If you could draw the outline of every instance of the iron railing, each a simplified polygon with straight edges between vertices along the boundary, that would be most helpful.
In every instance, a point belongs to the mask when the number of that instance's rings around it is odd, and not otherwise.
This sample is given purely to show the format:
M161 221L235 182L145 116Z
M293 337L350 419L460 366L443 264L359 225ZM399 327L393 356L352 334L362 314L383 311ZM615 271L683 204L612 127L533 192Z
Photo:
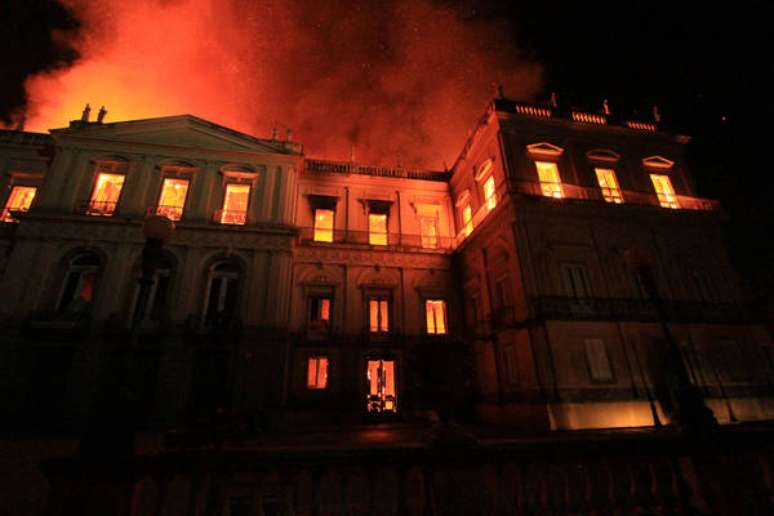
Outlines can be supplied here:
M376 233L367 231L318 229L306 227L300 229L299 242L306 244L345 244L367 246L374 248L403 248L420 249L429 251L442 250L450 250L454 246L452 237L393 233Z
M86 201L82 201L78 206L75 212L83 215L111 217L115 214L118 202L112 201L101 201L90 200Z
M162 216L166 217L173 221L178 221L181 219L183 212L183 206L173 206L158 205L149 207L146 213L149 216L155 215Z
M247 221L247 211L226 210L220 209L213 212L213 221L219 224L230 225L245 225Z

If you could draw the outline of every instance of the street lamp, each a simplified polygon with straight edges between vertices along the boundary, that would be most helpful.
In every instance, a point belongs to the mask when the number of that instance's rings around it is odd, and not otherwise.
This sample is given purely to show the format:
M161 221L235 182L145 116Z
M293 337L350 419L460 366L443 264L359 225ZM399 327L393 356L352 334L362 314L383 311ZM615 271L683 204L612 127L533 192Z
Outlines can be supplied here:
M713 427L718 424L711 410L707 407L701 394L691 381L680 350L668 323L668 315L658 294L651 264L654 260L647 254L637 249L629 248L623 252L624 261L633 269L643 289L647 299L654 307L664 336L667 342L667 385L671 397L677 409L676 420L682 426L693 429Z
M137 305L132 322L132 331L138 329L144 319L149 295L155 279L155 273L163 259L163 245L170 240L175 229L175 224L169 218L159 215L153 215L144 220L143 231L146 241L142 252L141 267L141 275L138 281L139 289Z

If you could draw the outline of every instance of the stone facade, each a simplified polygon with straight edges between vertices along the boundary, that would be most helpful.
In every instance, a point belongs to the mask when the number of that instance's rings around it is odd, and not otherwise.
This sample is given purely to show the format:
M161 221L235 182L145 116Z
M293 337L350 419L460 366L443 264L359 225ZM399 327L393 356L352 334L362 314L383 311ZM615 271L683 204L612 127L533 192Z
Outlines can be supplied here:
M720 426L704 428L738 452L745 472L770 471L771 453L764 443L774 411L771 337L742 300L720 239L721 208L713 201L697 198L682 156L687 137L665 133L654 124L496 99L491 103L450 171L425 171L308 159L297 142L257 139L189 115L106 124L80 121L46 135L10 131L0 132L0 203L18 186L37 187L31 206L11 209L0 229L1 405L17 475L14 504L33 515L48 492L48 514L374 514L454 514L453 505L500 514L553 512L661 510L689 513L731 503L716 487L727 481L716 467L702 467L715 453L710 443L684 448L696 425L688 406L707 406ZM148 215L173 213L177 227L159 254L146 292L140 271L150 255L143 227ZM186 185L180 207L162 204L169 178ZM119 189L97 199L102 173L114 178ZM480 498L462 496L459 487L469 480L479 486ZM760 494L772 487L768 472L755 484ZM654 176L667 178L674 191L658 191ZM639 460L626 455L625 446L643 447ZM551 465L551 447L564 450L561 461ZM611 472L620 470L630 479L618 486ZM621 439L635 428L643 434L623 444ZM131 465L117 473L111 463L119 459Z

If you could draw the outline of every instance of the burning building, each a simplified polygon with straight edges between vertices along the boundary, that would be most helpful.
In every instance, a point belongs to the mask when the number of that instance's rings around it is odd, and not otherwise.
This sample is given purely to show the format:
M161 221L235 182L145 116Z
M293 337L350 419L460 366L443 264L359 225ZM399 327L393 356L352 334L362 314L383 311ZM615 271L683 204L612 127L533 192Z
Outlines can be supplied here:
M659 511L729 513L746 512L771 511L772 348L770 334L743 301L718 233L724 215L717 202L697 197L682 153L689 137L664 132L657 123L501 98L493 99L450 170L422 170L307 158L298 141L256 138L189 115L110 123L79 120L49 133L0 132L1 202L2 414L18 461L14 502L30 512L47 498L46 514L497 514Z

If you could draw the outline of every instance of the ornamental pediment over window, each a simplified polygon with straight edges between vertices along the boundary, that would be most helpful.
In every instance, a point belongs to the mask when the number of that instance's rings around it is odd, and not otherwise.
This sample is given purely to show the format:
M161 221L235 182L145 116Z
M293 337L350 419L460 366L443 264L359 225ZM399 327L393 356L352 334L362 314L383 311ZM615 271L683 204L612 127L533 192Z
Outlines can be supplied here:
M539 142L527 145L527 150L529 154L540 156L546 156L557 157L561 155L565 150L561 147L557 146L547 142Z
M649 157L643 158L642 162L644 166L651 168L666 169L670 169L674 166L674 162L668 159L658 155L654 155Z
M620 160L621 156L617 153L611 150L607 149L595 149L587 152L586 155L589 160L597 161L610 162L616 162Z

